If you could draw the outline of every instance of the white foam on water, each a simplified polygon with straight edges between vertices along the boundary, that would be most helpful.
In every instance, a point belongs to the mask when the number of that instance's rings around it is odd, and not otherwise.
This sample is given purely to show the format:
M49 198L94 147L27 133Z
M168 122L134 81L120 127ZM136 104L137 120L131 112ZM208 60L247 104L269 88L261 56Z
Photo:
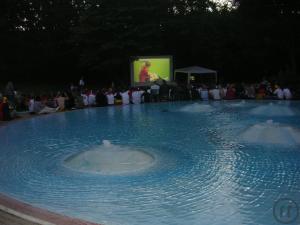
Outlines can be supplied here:
M111 147L112 145L110 141L108 140L103 140L102 142L103 146L107 147Z
M270 103L267 105L259 106L255 108L250 111L250 114L256 115L273 116L294 116L295 114L295 113L289 106L281 104L276 104Z
M254 125L249 128L240 135L241 140L249 143L264 144L270 144L291 145L300 145L300 130L286 125L282 125L278 123L273 122L273 120L268 120L264 123L262 123Z
M187 105L181 108L179 111L184 112L195 113L210 112L214 111L214 108L211 106L207 104L203 104L196 103L188 105Z
M243 100L242 101L235 103L230 104L230 106L237 107L241 107L245 106L246 102L247 101Z
M97 173L105 175L111 175L126 174L135 173L148 168L152 166L155 162L155 158L151 155L144 151L127 147L111 144L111 142L107 140L103 140L103 144L90 150L74 155L68 158L64 161L64 165L68 168L84 172L88 172Z

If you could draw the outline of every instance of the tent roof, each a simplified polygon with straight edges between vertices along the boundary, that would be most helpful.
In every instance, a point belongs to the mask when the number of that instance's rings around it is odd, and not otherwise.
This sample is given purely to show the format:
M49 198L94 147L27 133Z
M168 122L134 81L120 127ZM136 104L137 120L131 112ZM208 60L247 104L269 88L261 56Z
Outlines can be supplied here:
M212 73L216 74L217 72L217 71L209 69L203 67L195 66L191 66L193 67L189 67L178 69L175 70L175 74L176 72L183 73L188 73L203 74L207 74Z

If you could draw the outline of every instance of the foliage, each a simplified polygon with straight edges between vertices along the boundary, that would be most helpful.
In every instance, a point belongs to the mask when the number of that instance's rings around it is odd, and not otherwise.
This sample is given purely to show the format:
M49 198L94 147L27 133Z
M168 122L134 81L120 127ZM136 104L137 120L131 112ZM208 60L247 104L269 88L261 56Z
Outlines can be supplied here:
M131 56L140 55L174 55L175 67L198 65L209 67L218 70L223 80L248 81L259 79L263 76L270 76L274 77L284 72L292 79L296 76L300 58L299 36L300 4L295 0L243 0L235 1L237 7L221 6L209 0L149 0L145 1L135 0L2 0L0 4L0 80L4 81L10 79L22 81L27 80L64 82L77 80L82 74L90 80L97 80L108 83L114 81L129 84L129 60Z

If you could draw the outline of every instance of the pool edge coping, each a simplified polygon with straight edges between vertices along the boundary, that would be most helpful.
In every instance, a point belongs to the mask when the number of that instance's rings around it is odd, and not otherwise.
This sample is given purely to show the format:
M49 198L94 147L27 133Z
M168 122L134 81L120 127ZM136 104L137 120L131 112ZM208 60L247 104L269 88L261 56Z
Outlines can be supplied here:
M44 225L101 225L101 224L90 222L75 218L70 217L49 211L41 208L35 207L29 204L0 193L0 210L4 212L15 216L26 221Z

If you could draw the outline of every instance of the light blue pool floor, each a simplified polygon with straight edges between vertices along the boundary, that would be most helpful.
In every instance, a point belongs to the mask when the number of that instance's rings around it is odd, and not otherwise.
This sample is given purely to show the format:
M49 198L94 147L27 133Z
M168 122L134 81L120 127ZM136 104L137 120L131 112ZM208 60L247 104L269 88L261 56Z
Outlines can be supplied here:
M0 127L0 192L37 206L70 216L109 225L148 225L157 224L180 225L184 224L195 225L270 225L279 224L273 214L274 203L281 198L289 198L300 206L300 148L297 139L300 127L300 102L233 101L204 103L183 102L139 105L88 109L50 115L14 122L6 127ZM64 161L69 158L89 150L110 151L102 144L103 140L107 140L116 151L131 150L144 152L154 157L154 163L144 169L123 174L113 173L96 173L69 168ZM133 163L129 161L114 158L113 163ZM139 164L140 157L136 157L134 163ZM299 218L291 224L300 224ZM113 155L124 156L122 152ZM102 163L97 169L103 170Z

